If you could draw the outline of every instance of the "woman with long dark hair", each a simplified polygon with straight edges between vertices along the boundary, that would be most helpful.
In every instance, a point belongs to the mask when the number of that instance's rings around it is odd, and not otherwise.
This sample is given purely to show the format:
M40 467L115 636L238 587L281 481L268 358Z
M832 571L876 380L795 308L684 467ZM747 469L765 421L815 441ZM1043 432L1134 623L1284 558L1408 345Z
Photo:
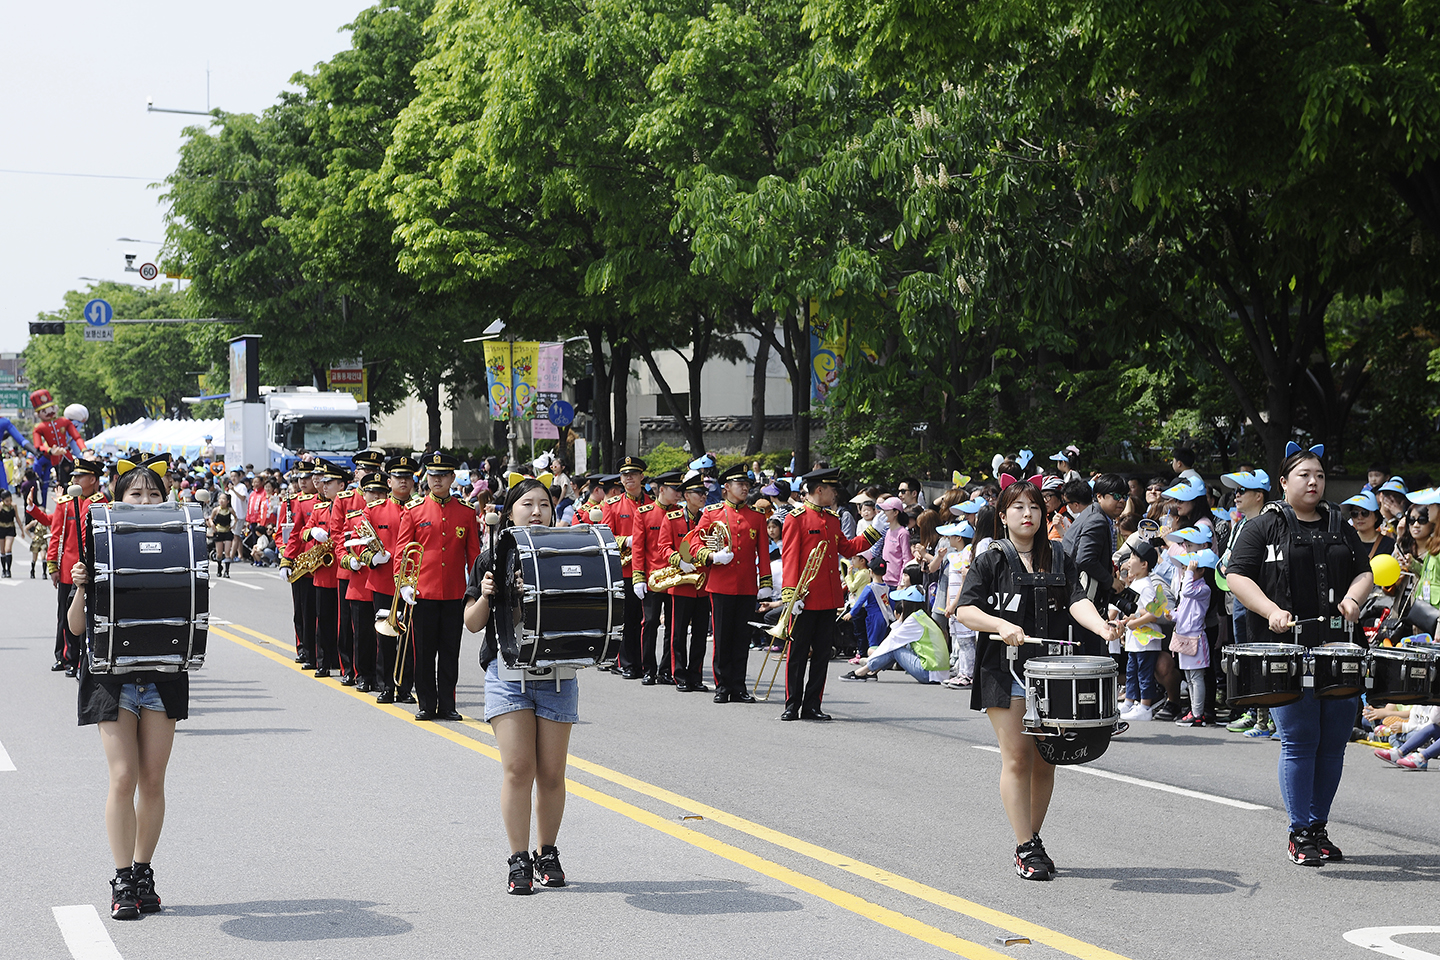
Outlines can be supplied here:
M1291 442L1280 475L1284 499L1267 505L1258 517L1245 523L1231 552L1225 580L1248 611L1247 634L1252 643L1268 635L1284 635L1285 642L1313 647L1335 642L1353 642L1353 627L1373 583L1366 550L1352 526L1342 520L1339 506L1324 500L1326 480L1320 445L1304 451ZM1322 699L1308 686L1297 703L1269 708L1281 739L1279 770L1281 793L1290 819L1288 854L1293 863L1313 866L1344 858L1327 834L1328 815L1341 778L1344 756L1358 710L1358 697Z
M89 670L89 657L80 655L78 711L80 725L98 724L109 773L105 822L116 871L112 886L111 910L113 919L130 919L162 909L150 861L157 846L165 814L165 780L177 722L188 717L188 674L145 671L116 675L94 675ZM114 499L127 504L158 504L165 501L164 483L154 471L122 460ZM87 633L86 584L89 578L87 565L79 561L70 571L75 587L67 613L69 632L83 638Z
M508 584L495 576L493 551L486 549L477 560L468 579L464 623L469 632L485 631L479 659L485 670L485 720L493 726L502 761L501 813L511 850L507 890L516 895L532 894L537 872L543 886L561 887L566 884L555 846L564 810L566 760L572 727L578 720L578 679L525 679L522 670L507 667L501 658L493 609L508 602ZM549 488L537 479L525 479L511 488L504 502L503 526L553 526L554 506ZM532 791L537 846L531 851Z
M1038 589L1019 589L1015 579L1016 561L1027 574L1054 572L1064 574L1064 588L1047 588L1048 606L1043 615L1048 639L1068 639L1071 625L1111 640L1118 636L1118 628L1106 622L1083 591L1076 566L1044 532L1044 504L1040 490L1028 481L1013 481L1002 490L996 510L1002 530L990 547L974 557L956 612L957 619L978 633L977 668L972 691L972 709L985 710L995 730L1002 757L1000 789L1003 804L1016 838L1015 870L1024 879L1050 880L1056 870L1039 836L1054 787L1054 767L1040 756L1033 738L1023 734L1024 690L1012 677L1006 646L1019 647L1013 669L1022 677L1024 661L1045 652L1043 645L1026 645L1026 639L1040 636L1035 599Z

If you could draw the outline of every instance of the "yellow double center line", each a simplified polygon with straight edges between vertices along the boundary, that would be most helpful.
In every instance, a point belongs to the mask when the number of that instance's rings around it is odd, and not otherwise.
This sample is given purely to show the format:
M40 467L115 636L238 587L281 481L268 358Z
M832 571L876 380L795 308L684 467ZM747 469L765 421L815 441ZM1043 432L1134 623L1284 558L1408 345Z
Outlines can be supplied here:
M570 754L567 765L592 776L670 805L683 813L697 815L783 849L958 914L986 923L1008 934L1021 936L1082 960L1127 960L1119 954L804 841ZM971 960L1000 960L1007 955L865 899L767 859L674 822L618 798L567 778L567 792L656 830L907 935ZM498 749L443 725L417 723L410 712L397 706L375 704L372 698L332 679L321 681L370 705L482 755L500 760ZM211 632L299 672L293 660L292 645L237 624L229 626L285 652L281 653L213 625ZM464 725L490 735L490 725L467 719Z

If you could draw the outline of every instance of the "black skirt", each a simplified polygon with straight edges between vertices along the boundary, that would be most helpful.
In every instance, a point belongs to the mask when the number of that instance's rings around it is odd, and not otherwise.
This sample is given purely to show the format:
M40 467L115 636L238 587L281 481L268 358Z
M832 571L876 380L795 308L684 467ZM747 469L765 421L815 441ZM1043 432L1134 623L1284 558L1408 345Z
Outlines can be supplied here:
M98 676L89 672L82 654L78 701L78 723L82 726L119 719L121 690L126 683L153 683L157 688L168 718L178 720L188 719L188 704L189 678L186 672L171 674L140 673L117 676Z

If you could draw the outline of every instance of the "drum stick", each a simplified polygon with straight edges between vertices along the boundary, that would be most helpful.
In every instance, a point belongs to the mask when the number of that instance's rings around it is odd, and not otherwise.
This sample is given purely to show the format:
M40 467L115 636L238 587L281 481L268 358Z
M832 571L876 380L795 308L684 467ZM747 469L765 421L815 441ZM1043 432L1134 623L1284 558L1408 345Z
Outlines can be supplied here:
M1025 637L1024 643L1043 644L1056 644L1072 646L1079 646L1078 642L1067 640ZM998 641L1003 641L1002 637L998 634L988 634L988 638Z

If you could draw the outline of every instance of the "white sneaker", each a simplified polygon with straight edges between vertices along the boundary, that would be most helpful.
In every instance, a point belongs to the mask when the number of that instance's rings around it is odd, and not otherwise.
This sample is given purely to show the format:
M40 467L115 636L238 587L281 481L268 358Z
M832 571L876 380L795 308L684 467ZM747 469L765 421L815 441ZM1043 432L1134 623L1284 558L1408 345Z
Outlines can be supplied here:
M1121 719L1130 722L1150 722L1153 718L1153 707L1137 703L1131 711L1121 714Z

